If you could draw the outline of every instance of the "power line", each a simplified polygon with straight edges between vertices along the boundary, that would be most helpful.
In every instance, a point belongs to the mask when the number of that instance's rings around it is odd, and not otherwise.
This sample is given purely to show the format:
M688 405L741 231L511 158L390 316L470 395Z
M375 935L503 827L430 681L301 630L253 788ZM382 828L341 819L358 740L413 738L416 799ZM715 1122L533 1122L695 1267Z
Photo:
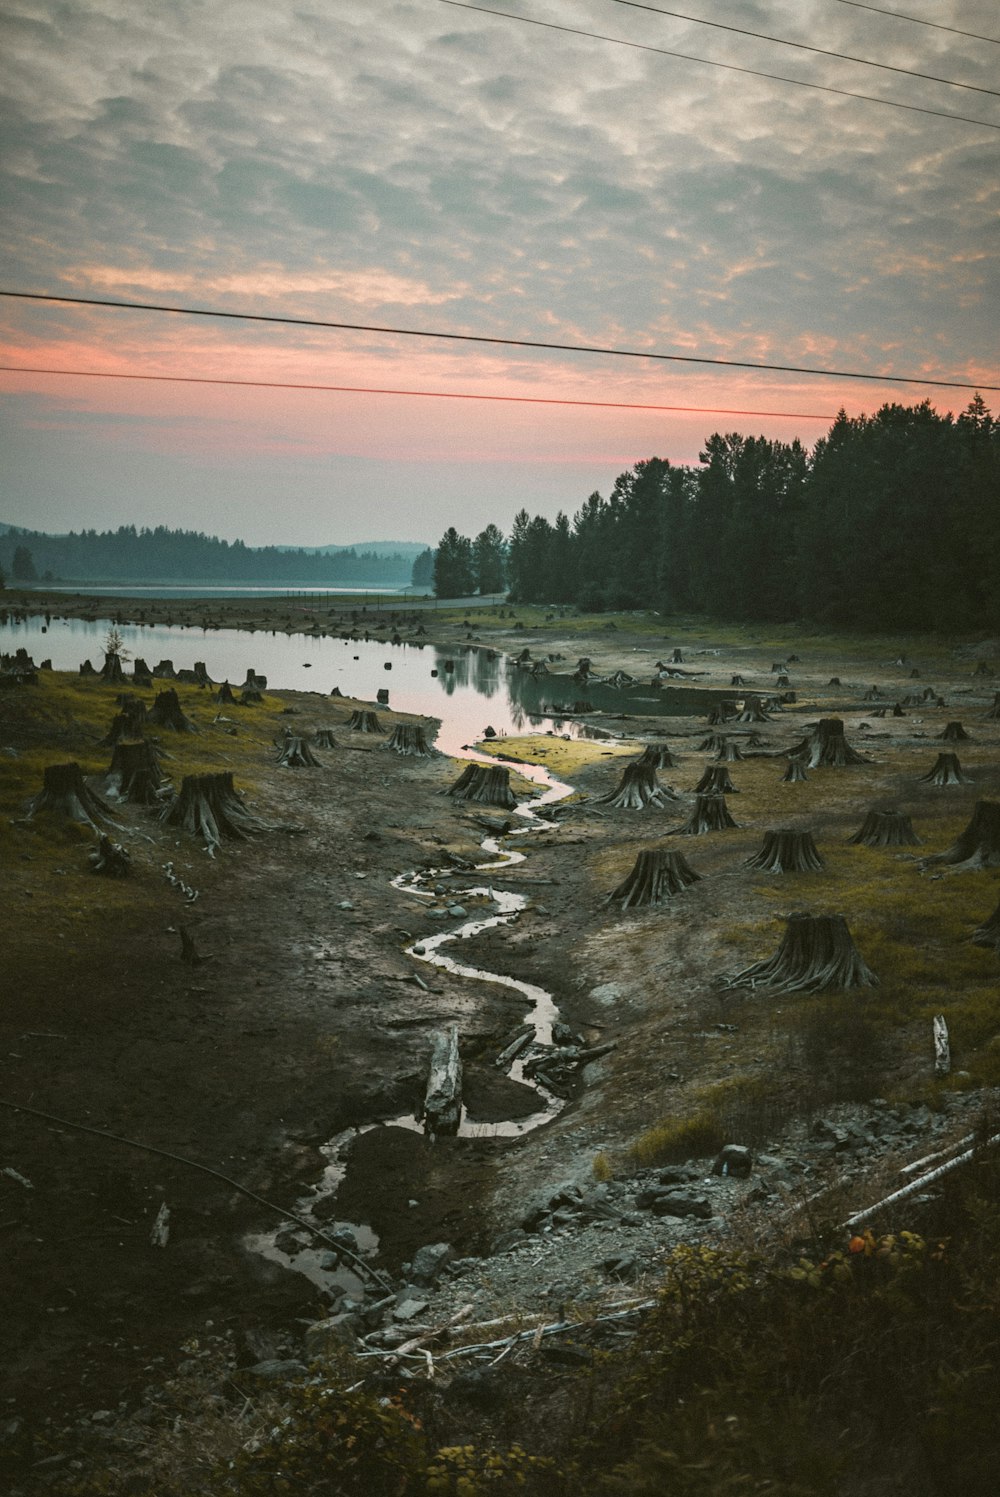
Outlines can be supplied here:
M834 420L830 413L785 412L575 399L551 397L510 396L465 392L440 391L273 381L109 371L0 365L0 372L93 378L167 382L185 384L232 386L252 388L348 393L507 403L665 412L824 420Z
M689 22L695 24L788 47L817 55L855 63L886 71L999 97L1000 91L921 72L836 51L822 48L731 25L705 19L643 3L639 0L610 0L615 4Z
M808 82L751 68L715 61L678 51L622 39L470 3L470 0L437 0L442 4L558 32L604 41L618 46L682 60L735 73L780 82L801 88L854 99L908 112L914 112L956 122L965 123L993 130L1000 130L1000 124L925 107L885 99L831 86Z
M189 307L52 294L23 292L0 288L0 296L29 301L143 311L276 325L365 332L388 335L550 351L581 353L673 363L689 363L716 367L745 369L887 383L976 390L1000 390L1000 386L968 381L944 380L857 371L850 371L665 353L582 344L572 344L433 330L421 330L389 326Z
M969 32L958 28L915 17L902 13L863 3L859 0L838 0L838 3L843 3L878 14L900 20L994 44L1000 46L1000 39Z

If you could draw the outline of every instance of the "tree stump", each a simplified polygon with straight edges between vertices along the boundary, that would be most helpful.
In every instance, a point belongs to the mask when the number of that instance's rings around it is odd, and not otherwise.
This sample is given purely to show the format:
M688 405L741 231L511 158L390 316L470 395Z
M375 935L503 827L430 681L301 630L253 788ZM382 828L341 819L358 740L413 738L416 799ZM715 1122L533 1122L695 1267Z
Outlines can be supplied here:
M435 1036L432 1045L428 1080L422 1113L425 1131L430 1135L451 1136L457 1134L461 1119L462 1105L462 1066L458 1043L458 1027L453 1025L447 1030Z
M89 861L92 872L109 877L127 877L131 871L131 856L121 844L115 843L105 834L101 832L98 847L89 853Z
M162 810L159 819L168 825L179 827L203 839L211 853L224 839L247 840L250 835L275 830L293 831L299 829L289 826L274 826L264 822L250 811L234 788L232 771L185 776L180 790Z
M116 824L109 805L85 784L79 764L74 762L46 766L43 775L43 789L30 801L26 814L27 820L42 812L50 812L90 826L99 831L101 821L113 826Z
M106 652L100 675L103 682L116 684L124 681L125 677L121 659L117 652Z
M237 700L230 684L226 680L218 689L215 695L215 702L220 705L236 705Z
M996 909L973 933L971 939L974 944L982 946L993 947L1000 952L1000 902L998 902Z
M866 815L859 830L848 841L849 845L863 845L871 847L886 847L919 845L920 839L914 832L910 816L895 810L881 811L873 808Z
M247 688L241 690L237 705L244 707L260 705L263 701L262 693L257 688Z
M756 696L747 696L742 707L735 720L742 723L753 723L769 721L769 716L760 697Z
M724 763L707 766L695 788L695 793L720 794L739 793L732 781L728 767Z
M674 767L675 762L669 749L666 745L647 745L640 756L633 762L637 765L648 767L655 770L662 768Z
M864 695L863 700L866 702L880 701L882 694L877 685L871 685Z
M89 658L83 661L79 667L79 674L86 677L93 676L97 674Z
M625 765L619 784L616 789L596 799L598 804L609 804L616 808L640 810L651 804L662 807L668 799L678 798L669 788L659 786L653 766L631 761Z
M327 749L334 749L338 746L331 728L321 728L316 730L313 735L313 742L315 746Z
M1000 721L1000 691L994 694L994 700L991 707L984 716L984 720L989 721Z
M614 889L605 902L619 904L623 910L662 903L702 878L690 866L682 853L655 848L639 851L632 870L623 882Z
M815 846L811 832L792 829L778 829L765 832L762 849L755 855L745 861L745 866L751 869L781 874L821 871L825 865Z
M803 782L808 778L804 762L800 758L790 757L786 770L782 777L782 782L793 783Z
M960 721L953 721L948 723L942 733L938 735L939 739L946 742L971 741L970 735L967 732Z
M843 767L866 763L865 758L849 746L844 735L844 723L840 718L820 719L800 743L788 751L789 757L801 758L809 769L822 766Z
M115 745L105 781L106 793L124 801L150 806L161 804L169 781L161 768L155 748L145 739L130 741L120 741Z
M311 748L302 737L288 734L280 745L276 763L282 767L321 767L321 761L316 758Z
M980 676L992 677L995 673L993 669L984 661L980 661L977 665L972 673L974 677L982 677Z
M709 726L718 726L735 719L737 715L736 703L724 701L717 706L710 710L705 719Z
M950 753L941 753L930 771L923 776L918 777L918 783L926 783L941 787L970 783L969 777L964 775L957 755Z
M506 767L469 764L447 793L459 799L475 802L498 805L508 809L516 809L517 801L509 785L509 771Z
M168 659L164 659L154 668L152 673L155 678L176 679L176 673L172 661Z
M350 730L367 734L383 734L384 731L375 712L368 709L357 709L352 712L348 725Z
M723 763L741 762L744 757L740 745L727 737L723 736L718 739L715 754L716 760Z
M255 690L262 693L267 689L267 677L257 674L252 668L248 668L246 678L243 684L243 690Z
M133 662L133 676L138 682L138 678L151 678L152 672L144 658L136 656Z
M695 808L685 825L672 829L670 835L686 835L697 836L720 830L735 829L737 825L729 813L724 795L699 794L696 798Z
M1000 803L983 800L976 803L971 820L956 842L946 852L923 859L922 867L943 864L961 871L973 871L993 867L1000 867Z
M171 688L158 692L147 719L149 723L179 732L196 732L197 730L193 722L183 713L176 690Z
M791 991L811 992L862 987L879 986L879 980L866 965L855 946L843 915L812 915L797 913L787 917L785 933L777 952L769 960L752 964L727 981L728 988L766 986Z
M431 757L434 752L432 745L428 743L424 728L421 724L403 723L396 725L384 747L405 756L422 757Z
M740 674L732 674L730 685L736 687L741 687L745 684L744 677Z
M147 717L146 705L139 698L123 696L119 698L121 709L114 717L104 738L100 741L99 746L113 748L123 739L134 739L142 737Z

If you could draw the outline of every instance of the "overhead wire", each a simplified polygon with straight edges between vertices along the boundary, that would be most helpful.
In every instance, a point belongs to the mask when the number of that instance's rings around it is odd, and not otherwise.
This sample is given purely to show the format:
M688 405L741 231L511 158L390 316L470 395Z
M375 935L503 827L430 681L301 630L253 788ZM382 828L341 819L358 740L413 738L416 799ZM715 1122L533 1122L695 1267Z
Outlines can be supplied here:
M217 377L140 373L128 371L105 371L13 365L0 365L0 373L9 373L227 386L268 389L347 393L456 400L625 410L823 420L834 420L831 414L660 404L645 402L607 401L552 397L503 395L473 392L463 392L263 380L252 380Z
M525 16L472 3L468 0L437 0L442 4L548 30L606 42L629 49L682 60L734 73L786 84L800 88L863 101L885 107L1000 131L1000 124L941 110L868 95L855 91L806 81L734 64L711 60L681 51L623 39L604 34Z
M779 364L760 361L737 360L585 344L579 344L393 326L225 310L23 291L0 288L0 297L35 302L140 311L272 325L363 332L412 338L596 355L671 363L687 363L710 367L733 368L873 382L975 390L1000 390L1000 386L976 381L944 380L924 377Z
M1000 38L991 37L944 24L864 3L859 0L837 0L840 3L898 20L990 43L996 45L1000 45Z
M887 63L864 58L728 24L706 19L644 3L640 0L611 0L612 3L633 9L680 20L694 24L787 47L821 56L850 62L919 79L999 97L1000 91Z

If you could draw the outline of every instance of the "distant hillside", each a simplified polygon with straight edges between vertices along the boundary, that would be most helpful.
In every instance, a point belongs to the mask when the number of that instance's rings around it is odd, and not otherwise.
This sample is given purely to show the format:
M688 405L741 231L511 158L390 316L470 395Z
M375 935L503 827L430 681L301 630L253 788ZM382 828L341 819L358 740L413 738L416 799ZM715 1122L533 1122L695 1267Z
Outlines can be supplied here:
M427 548L415 542L368 542L349 547L291 548L276 546L256 548L191 531L123 526L113 531L87 530L56 535L0 523L0 568L11 583L47 580L113 583L146 582L286 583L293 586L368 585L404 587L410 584L414 558Z

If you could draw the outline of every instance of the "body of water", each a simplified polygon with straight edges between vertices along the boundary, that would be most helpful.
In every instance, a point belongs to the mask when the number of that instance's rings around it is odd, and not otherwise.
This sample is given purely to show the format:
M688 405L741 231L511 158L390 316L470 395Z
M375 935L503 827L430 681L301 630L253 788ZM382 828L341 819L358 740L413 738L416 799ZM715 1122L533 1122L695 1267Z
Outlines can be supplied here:
M201 599L205 598L228 599L276 597L320 599L341 596L422 598L430 595L430 588L414 588L410 585L371 584L361 581L348 586L297 586L293 583L219 584L208 582L199 584L151 583L109 583L41 582L34 585L39 591L80 596L133 598L141 600ZM28 590L33 584L20 583L19 587Z

